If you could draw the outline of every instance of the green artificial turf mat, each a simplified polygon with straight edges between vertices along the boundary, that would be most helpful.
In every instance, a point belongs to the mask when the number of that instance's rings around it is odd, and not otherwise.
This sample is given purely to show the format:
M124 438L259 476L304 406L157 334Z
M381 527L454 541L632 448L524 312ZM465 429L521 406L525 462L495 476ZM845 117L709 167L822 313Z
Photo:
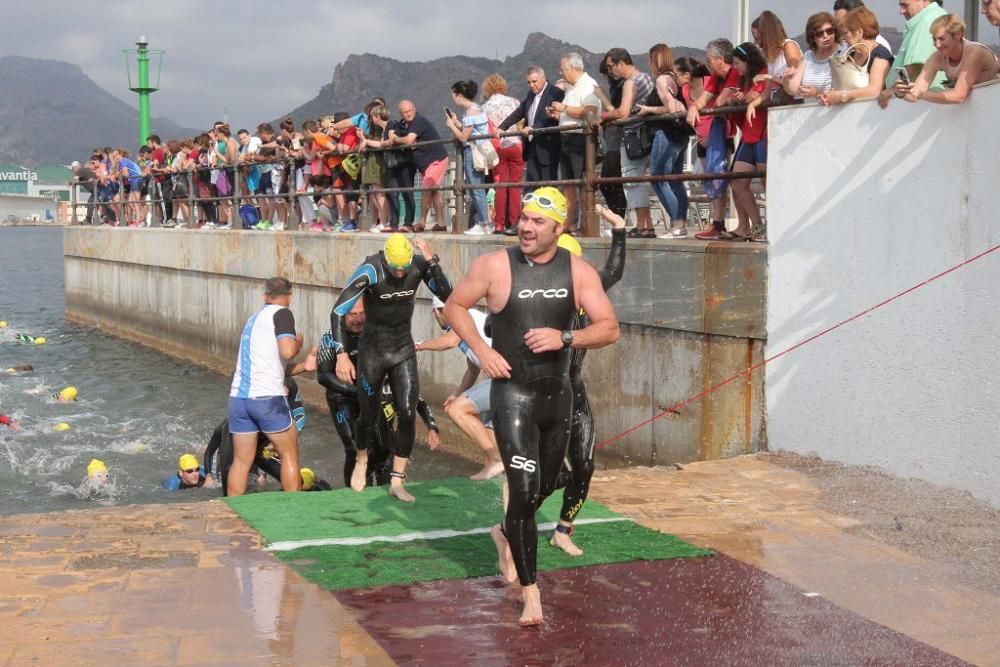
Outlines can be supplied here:
M232 508L272 545L278 542L332 538L390 536L444 530L465 531L483 529L502 520L500 481L476 482L461 477L407 484L418 502L408 506L387 495L385 487L370 488L359 494L347 489L325 492L289 494L261 493L226 499ZM332 590L495 575L496 551L488 533L399 542L380 541L361 545L307 546L275 554L298 570L308 580ZM540 571L601 564L705 556L711 553L672 536L626 521L587 524L585 520L620 519L618 515L590 499L578 517L574 541L586 552L575 559L547 544L549 533L539 533L538 567ZM559 491L547 500L537 515L538 524L557 521L563 495Z

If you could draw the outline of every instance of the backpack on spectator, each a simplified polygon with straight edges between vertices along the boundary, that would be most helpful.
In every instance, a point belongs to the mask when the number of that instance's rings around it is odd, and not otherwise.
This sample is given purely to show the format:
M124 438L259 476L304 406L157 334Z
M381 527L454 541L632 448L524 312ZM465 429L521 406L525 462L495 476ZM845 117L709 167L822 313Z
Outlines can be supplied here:
M239 210L243 229L250 229L260 222L259 214L256 207L251 204L242 204Z

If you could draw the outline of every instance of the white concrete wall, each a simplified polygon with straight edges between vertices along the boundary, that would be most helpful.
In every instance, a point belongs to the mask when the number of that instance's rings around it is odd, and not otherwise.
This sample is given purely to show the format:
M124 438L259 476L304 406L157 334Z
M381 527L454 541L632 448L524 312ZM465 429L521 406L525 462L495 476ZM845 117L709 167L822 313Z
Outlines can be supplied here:
M1000 85L978 88L967 103L956 107L893 101L886 111L869 101L831 109L813 107L774 111L770 117L768 337L768 357L1000 243ZM766 371L768 441L771 450L787 450L847 463L875 465L894 473L961 489L1000 507L1000 311L997 307L1000 250L769 364Z

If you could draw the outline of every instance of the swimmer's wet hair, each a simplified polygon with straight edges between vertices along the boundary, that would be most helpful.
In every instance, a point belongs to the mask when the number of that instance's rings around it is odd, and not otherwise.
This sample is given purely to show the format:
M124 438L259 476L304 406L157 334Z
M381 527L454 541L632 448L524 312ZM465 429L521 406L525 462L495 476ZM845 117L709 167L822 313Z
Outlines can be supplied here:
M265 284L265 295L270 296L278 296L291 294L292 288L290 281L282 277L272 277L267 280Z

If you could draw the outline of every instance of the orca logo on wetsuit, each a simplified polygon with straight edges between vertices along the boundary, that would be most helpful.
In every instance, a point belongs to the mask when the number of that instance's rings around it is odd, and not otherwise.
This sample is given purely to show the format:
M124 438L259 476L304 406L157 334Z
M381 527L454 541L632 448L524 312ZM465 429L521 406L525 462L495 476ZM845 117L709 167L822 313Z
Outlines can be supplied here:
M413 295L415 292L415 290L408 290L392 293L383 294L379 297L384 300L392 299L398 297L407 297Z
M514 455L511 460L510 467L516 469L524 470L525 472L532 473L536 471L537 466L536 461L517 455Z
M523 299L532 299L539 295L546 299L561 298L568 298L568 289L564 288L558 289L537 289L533 290L529 289L523 289L518 294L518 298Z

